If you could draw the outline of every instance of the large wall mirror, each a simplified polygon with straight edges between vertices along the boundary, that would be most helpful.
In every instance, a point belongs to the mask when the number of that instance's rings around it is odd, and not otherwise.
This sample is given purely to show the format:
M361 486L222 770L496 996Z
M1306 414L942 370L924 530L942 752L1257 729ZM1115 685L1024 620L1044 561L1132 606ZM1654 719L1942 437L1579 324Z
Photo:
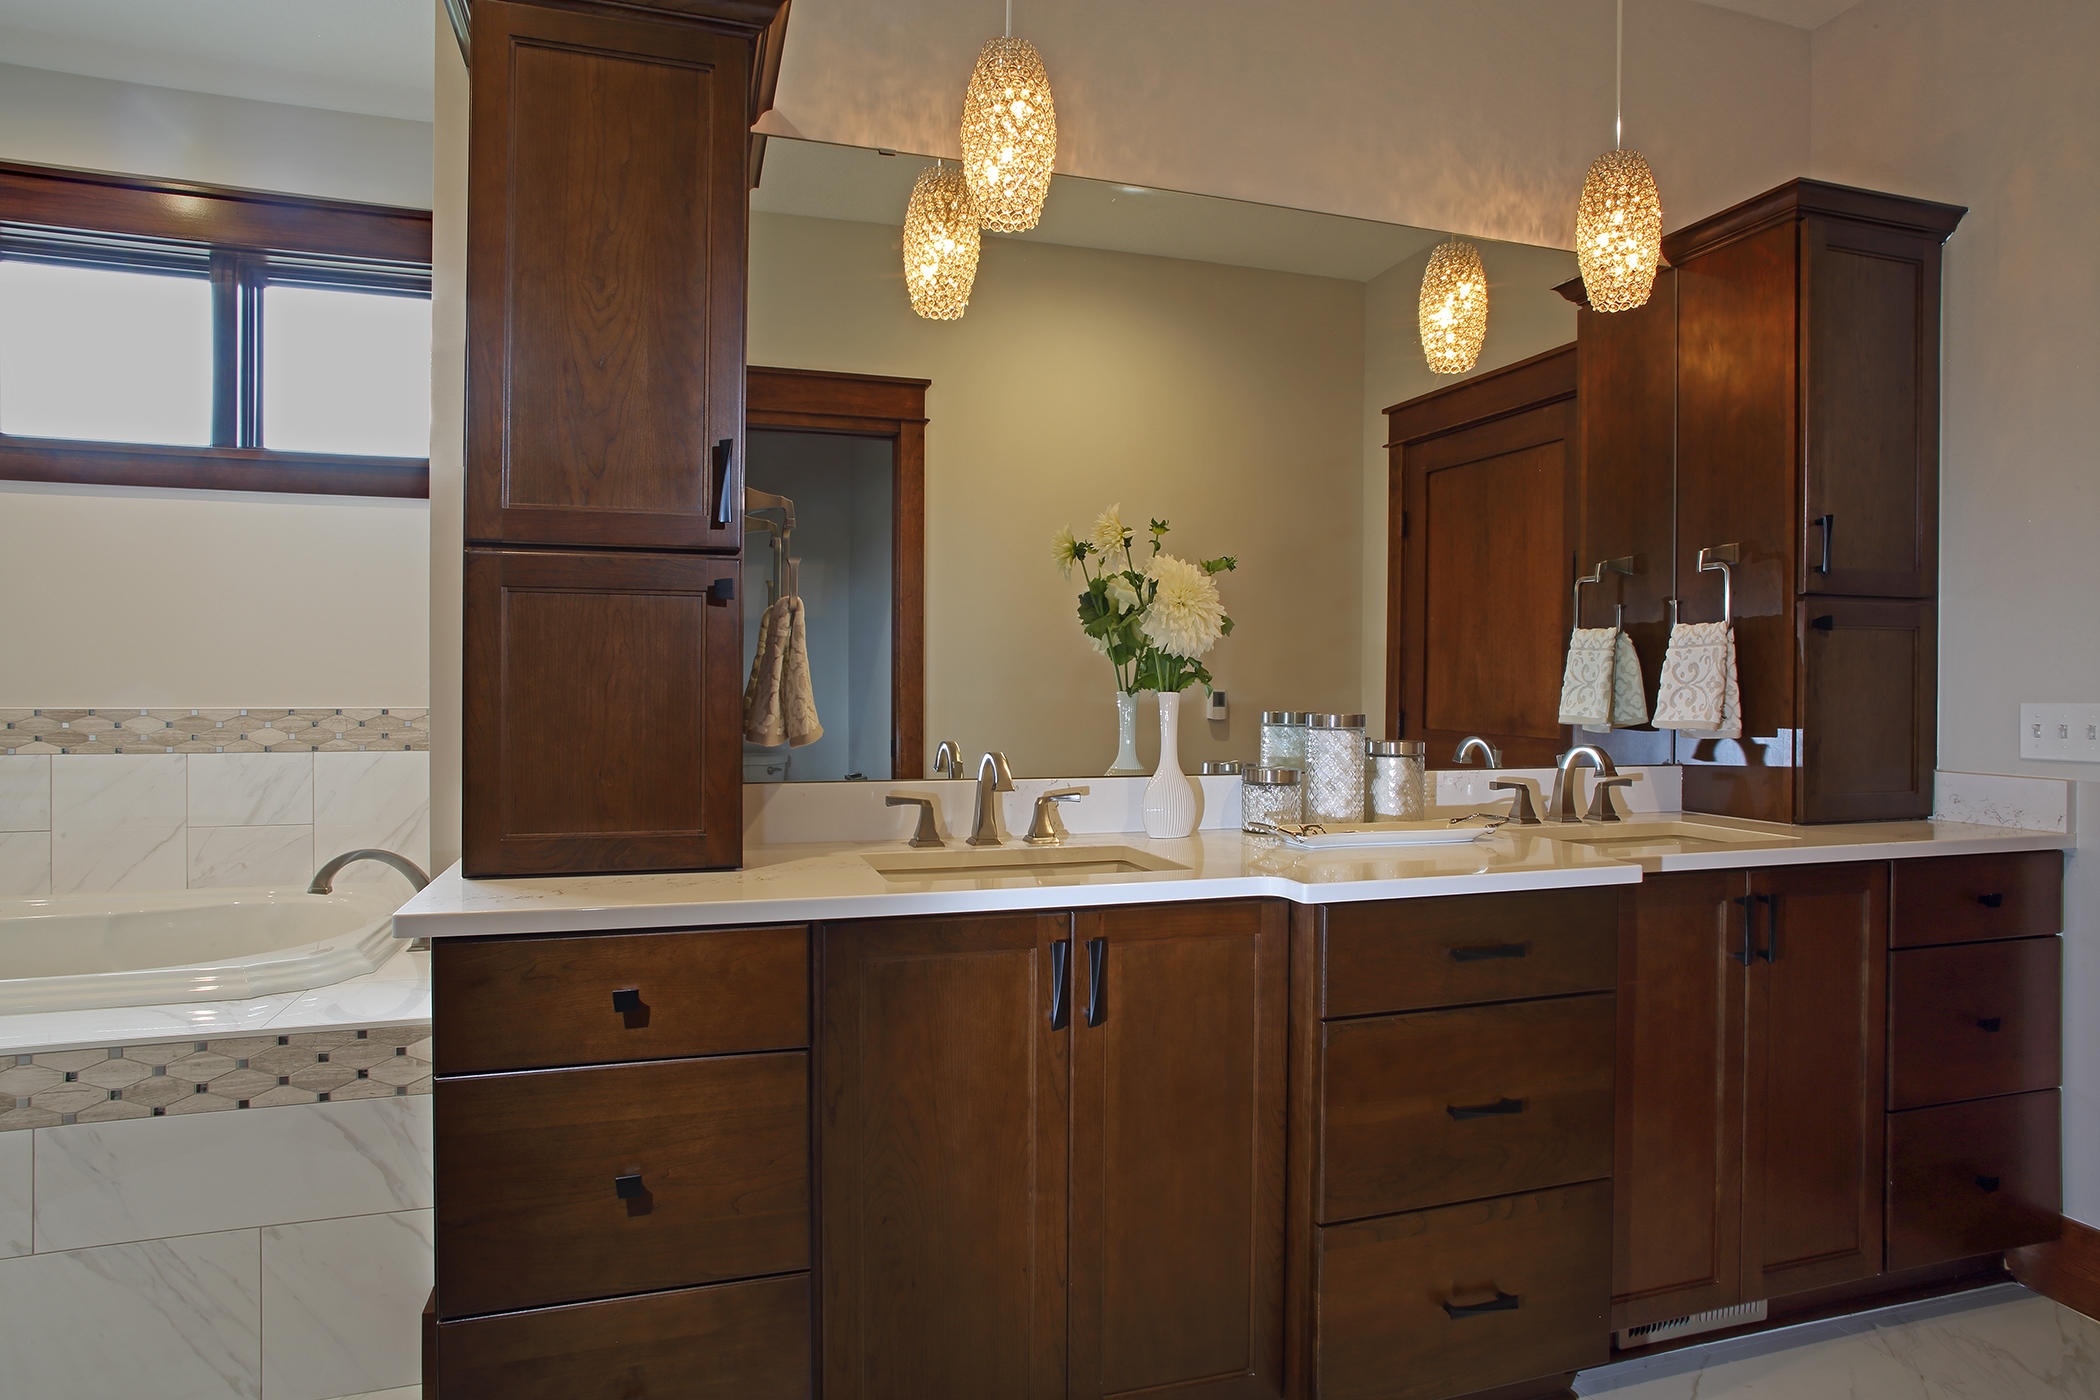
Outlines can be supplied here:
M985 237L967 313L949 322L915 315L902 278L900 230L913 184L931 158L770 138L752 208L748 360L753 366L746 547L746 662L765 644L765 611L785 588L800 596L811 687L824 738L808 745L746 743L747 781L880 780L923 775L938 741L1005 752L1018 774L1102 773L1115 755L1115 675L1074 621L1078 584L1052 562L1051 536L1066 525L1084 537L1103 508L1117 505L1144 545L1151 519L1169 522L1164 549L1192 561L1230 554L1239 567L1219 580L1235 628L1206 659L1231 706L1221 722L1184 709L1184 761L1251 758L1261 709L1383 710L1387 459L1384 408L1454 382L1425 368L1416 327L1420 281L1441 232L1060 176L1035 231ZM1571 253L1482 242L1492 301L1483 366L1508 364L1573 339L1575 309L1552 289L1575 273ZM799 421L765 383L793 378L809 394ZM1149 765L1157 740L1147 716L1139 752ZM796 521L782 551L783 499Z

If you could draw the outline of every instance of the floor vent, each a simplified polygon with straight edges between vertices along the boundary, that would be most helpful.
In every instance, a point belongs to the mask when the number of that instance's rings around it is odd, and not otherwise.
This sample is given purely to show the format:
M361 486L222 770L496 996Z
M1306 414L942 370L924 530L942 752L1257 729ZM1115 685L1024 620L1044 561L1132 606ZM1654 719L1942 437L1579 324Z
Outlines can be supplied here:
M1760 1301L1732 1306L1621 1330L1616 1335L1616 1345L1621 1350L1629 1350L1694 1335L1765 1321L1767 1317L1767 1302Z

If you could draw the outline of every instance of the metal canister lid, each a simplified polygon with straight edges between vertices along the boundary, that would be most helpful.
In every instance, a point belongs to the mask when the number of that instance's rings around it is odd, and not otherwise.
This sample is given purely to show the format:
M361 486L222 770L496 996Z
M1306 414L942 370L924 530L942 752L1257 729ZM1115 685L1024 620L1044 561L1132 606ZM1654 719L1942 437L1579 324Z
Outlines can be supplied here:
M1362 729L1365 725L1367 717L1363 714L1325 714L1315 713L1308 716L1309 727L1314 729L1335 730Z
M1304 712L1274 711L1262 711L1258 722L1263 725L1290 726L1303 726L1306 718Z
M1300 776L1299 769L1283 767L1255 767L1242 770L1243 782L1257 786L1297 786Z
M1240 761L1205 761L1200 764L1199 775L1241 775L1243 766Z
M1407 757L1420 758L1426 754L1426 745L1421 741L1385 741L1367 740L1366 745L1367 754L1372 757Z

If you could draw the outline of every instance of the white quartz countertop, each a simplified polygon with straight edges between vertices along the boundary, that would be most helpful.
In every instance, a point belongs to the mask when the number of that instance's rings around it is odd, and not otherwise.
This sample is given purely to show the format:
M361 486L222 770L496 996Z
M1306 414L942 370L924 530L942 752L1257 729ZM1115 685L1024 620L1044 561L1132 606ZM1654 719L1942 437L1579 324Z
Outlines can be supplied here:
M901 881L879 872L867 857L898 854L902 842L750 846L742 871L467 881L453 864L395 915L396 934L408 938L717 926L1268 897L1317 904L1633 884L1652 871L1729 868L2070 848L2074 840L2064 833L1935 821L1808 827L1773 826L1689 813L1682 820L1741 833L1724 846L1676 848L1631 839L1615 854L1541 834L1537 828L1505 829L1465 845L1310 854L1234 830L1205 831L1181 840L1152 840L1133 832L1072 837L1066 848L1128 847L1183 868L1115 873L988 873ZM1628 823L1677 820L1680 814L1656 814Z

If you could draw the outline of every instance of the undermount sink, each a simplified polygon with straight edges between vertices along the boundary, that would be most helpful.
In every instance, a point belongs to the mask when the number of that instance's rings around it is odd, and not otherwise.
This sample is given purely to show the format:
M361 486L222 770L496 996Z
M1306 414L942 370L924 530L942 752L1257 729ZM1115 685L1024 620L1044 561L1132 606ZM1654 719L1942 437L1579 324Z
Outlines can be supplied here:
M1124 845L1089 845L1064 847L1003 846L999 847L898 851L867 855L862 858L878 873L896 883L922 883L934 881L1013 879L1049 883L1087 876L1186 870L1188 866Z
M1549 839L1587 846L1602 853L1636 856L1668 855L1694 851L1777 846L1798 842L1799 837L1775 831L1683 820L1624 820L1614 823L1546 824L1527 830Z

